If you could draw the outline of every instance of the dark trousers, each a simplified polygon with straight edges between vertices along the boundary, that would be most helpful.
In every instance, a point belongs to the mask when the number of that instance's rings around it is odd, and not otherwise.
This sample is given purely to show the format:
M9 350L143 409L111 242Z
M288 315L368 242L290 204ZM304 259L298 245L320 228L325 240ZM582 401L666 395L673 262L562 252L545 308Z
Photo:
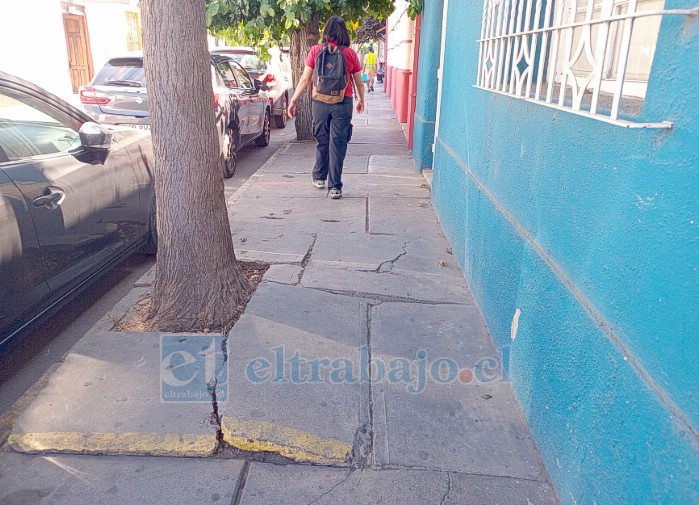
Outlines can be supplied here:
M313 180L327 180L327 189L342 189L341 177L343 165L347 149L347 145L351 137L352 126L351 122L353 110L353 99L346 96L342 102L335 104L328 104L312 99L313 134L317 142L316 161L313 173Z

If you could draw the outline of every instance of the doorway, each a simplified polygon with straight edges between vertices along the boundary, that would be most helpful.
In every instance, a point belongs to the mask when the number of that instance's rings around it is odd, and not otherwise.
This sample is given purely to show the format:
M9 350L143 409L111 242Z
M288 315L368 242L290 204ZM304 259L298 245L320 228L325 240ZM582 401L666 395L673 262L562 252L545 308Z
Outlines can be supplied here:
M86 84L91 80L93 73L92 59L90 49L85 17L80 15L64 13L63 19L69 62L69 68L73 92L77 92L80 86Z

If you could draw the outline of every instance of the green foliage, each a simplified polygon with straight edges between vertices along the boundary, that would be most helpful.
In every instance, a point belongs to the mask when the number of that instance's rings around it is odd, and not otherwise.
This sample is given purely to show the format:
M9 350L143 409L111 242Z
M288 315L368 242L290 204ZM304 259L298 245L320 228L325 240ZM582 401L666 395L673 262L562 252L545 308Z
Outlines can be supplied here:
M360 20L368 16L384 19L394 11L393 0L206 0L207 23L211 33L236 44L257 46L272 45L288 45L289 32L306 24L314 14L319 13L322 22L335 14L344 18L351 30L360 27Z
M409 0L410 5L407 10L408 16L414 20L422 12L423 6L423 0Z

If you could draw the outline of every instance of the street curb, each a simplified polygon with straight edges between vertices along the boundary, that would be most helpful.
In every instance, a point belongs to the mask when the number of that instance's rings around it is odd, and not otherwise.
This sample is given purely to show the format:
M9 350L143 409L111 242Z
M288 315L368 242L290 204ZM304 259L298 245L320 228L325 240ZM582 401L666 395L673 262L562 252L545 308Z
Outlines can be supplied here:
M33 454L56 453L79 454L123 455L190 457L207 457L213 455L217 449L218 443L215 434L206 435L167 434L149 433L104 433L52 432L47 433L35 433L11 434L8 439L8 445L18 452Z
M245 451L256 452L272 452L296 461L336 466L347 466L352 450L352 445L335 439L326 439L289 427L263 421L249 420L225 416L221 420L221 427L224 441L232 446Z
M0 447L4 447L10 437L15 422L26 408L41 392L49 382L51 376L60 366L61 362L53 364L18 400L0 417Z

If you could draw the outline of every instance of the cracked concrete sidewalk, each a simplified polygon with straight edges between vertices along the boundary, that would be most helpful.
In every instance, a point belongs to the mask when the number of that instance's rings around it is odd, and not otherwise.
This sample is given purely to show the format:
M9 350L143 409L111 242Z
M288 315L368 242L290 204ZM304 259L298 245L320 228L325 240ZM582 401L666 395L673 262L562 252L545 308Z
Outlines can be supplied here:
M210 405L159 403L159 382L147 380L160 369L158 335L116 333L108 317L83 339L16 423L9 442L15 449L32 453L79 452L114 456L52 456L53 466L23 454L0 456L0 487L23 495L14 469L29 464L50 474L58 468L75 468L78 475L88 472L91 460L123 469L114 479L131 476L141 462L122 454L158 456L215 456L192 464L180 459L150 457L148 461L165 468L163 478L196 481L197 486L180 493L191 502L223 501L236 504L455 504L459 503L546 504L558 502L510 384L502 376L500 360L431 205L429 187L415 168L385 94L369 94L366 114L354 116L354 136L345 161L343 199L335 201L311 185L314 143L290 143L274 155L227 203L238 259L266 261L272 265L227 340L230 399L218 404L214 423ZM62 488L72 503L94 503L94 493L80 497L63 475L52 477L31 496L37 504ZM114 313L122 313L143 295L154 277L149 271ZM115 504L137 491L110 482L99 483Z

